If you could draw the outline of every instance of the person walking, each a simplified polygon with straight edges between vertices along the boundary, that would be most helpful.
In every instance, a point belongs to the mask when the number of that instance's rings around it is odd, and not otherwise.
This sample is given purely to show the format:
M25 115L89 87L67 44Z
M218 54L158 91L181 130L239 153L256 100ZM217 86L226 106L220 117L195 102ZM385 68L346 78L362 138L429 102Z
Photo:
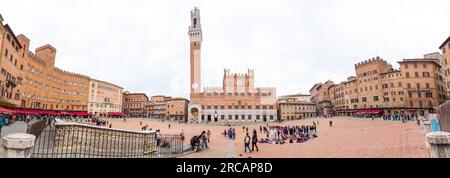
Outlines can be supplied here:
M171 127L171 124L168 125L169 131Z
M250 148L250 143L251 139L248 132L247 131L245 138L244 139L244 143L245 151L243 152L247 153L247 148L251 154L251 152L252 152Z
M207 132L207 140L209 144L210 142L211 131L209 129Z
M333 127L333 121L331 119L329 122L330 127Z
M204 131L203 130L202 136L202 140L205 148L208 149L209 149L207 142L208 143L207 133Z
M259 149L257 145L258 140L256 128L253 132L252 141L252 150L253 152L255 147L256 147L256 151L259 152Z

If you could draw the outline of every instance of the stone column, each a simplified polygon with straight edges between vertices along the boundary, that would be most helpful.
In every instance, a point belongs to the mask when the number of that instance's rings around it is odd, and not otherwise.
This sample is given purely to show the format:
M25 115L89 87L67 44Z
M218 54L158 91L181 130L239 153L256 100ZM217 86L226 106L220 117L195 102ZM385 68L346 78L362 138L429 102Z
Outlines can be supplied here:
M450 133L444 132L435 132L427 134L427 141L430 145L430 157L433 158L450 158Z
M34 145L35 141L35 136L33 135L21 133L15 133L17 134L12 134L8 135L3 138L3 145L5 152L6 159L7 158L30 158L31 156L31 149Z

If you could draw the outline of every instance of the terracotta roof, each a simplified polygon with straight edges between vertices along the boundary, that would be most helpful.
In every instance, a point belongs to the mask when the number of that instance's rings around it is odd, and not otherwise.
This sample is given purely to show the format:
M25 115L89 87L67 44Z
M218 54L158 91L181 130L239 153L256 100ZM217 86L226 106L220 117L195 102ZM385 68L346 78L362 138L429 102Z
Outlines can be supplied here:
M399 70L393 70L393 71L382 73L380 73L380 75L384 75L393 73L397 73L401 71Z
M397 62L399 63L414 62L433 62L439 65L440 67L441 65L439 61L439 59L429 59L421 58L417 58L415 59L405 59L402 61Z
M22 48L22 46L14 33L8 24L7 24L3 27L5 27L7 31L10 31L8 32L12 34L11 35L16 42L19 47Z
M114 84L104 81L96 79L92 79L91 77L91 80L99 82L102 82L116 87L121 89L125 89L124 88Z
M440 49L442 49L447 43L448 42L450 41L450 35L443 43L439 48Z
M309 90L310 92L314 89L321 85L324 85L322 83L318 83L316 84Z

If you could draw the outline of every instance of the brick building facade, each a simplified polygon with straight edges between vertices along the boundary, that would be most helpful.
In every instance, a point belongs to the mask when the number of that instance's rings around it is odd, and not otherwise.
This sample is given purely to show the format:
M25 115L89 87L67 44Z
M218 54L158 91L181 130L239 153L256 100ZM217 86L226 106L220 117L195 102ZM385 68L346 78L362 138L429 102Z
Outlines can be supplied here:
M147 108L149 104L150 104L149 99L146 94L142 93L134 93L124 92L123 95L123 102L122 106L123 110L123 113L129 117L140 118L148 118L148 112Z
M437 55L425 55L424 58L410 59L406 59L399 61L400 69L395 69L384 60L378 57L364 61L355 65L356 77L350 77L344 82L330 86L328 92L333 99L332 104L333 106L332 115L351 115L357 113L365 114L363 112L374 114L402 114L423 115L430 112L433 112L435 107L445 102L447 97L447 89L441 61Z

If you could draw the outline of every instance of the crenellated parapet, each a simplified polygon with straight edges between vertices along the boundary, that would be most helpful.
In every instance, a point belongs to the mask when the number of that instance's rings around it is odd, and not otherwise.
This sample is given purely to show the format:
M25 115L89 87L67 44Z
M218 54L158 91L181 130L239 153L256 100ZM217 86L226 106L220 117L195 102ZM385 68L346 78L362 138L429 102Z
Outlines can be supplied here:
M28 58L45 67L48 65L45 61L45 60L42 59L38 56L34 54L36 53L34 53L30 51L29 51L27 55Z
M274 87L260 87L256 88L257 91L263 93L270 93L268 92L272 93L276 93L276 88Z
M254 70L252 69L248 69L248 72L246 73L232 73L231 74L230 69L224 69L224 76L228 78L232 78L236 77L237 78L241 78L251 76L255 75L254 74Z
M55 71L60 73L64 75L68 75L72 76L77 77L88 79L90 79L90 77L86 75L75 73L63 70L56 67L55 68L54 67Z
M379 62L387 65L392 67L392 65L388 63L388 62L381 58L381 57L378 56L358 63L356 65L355 63L355 68L356 68L369 64L376 62Z

